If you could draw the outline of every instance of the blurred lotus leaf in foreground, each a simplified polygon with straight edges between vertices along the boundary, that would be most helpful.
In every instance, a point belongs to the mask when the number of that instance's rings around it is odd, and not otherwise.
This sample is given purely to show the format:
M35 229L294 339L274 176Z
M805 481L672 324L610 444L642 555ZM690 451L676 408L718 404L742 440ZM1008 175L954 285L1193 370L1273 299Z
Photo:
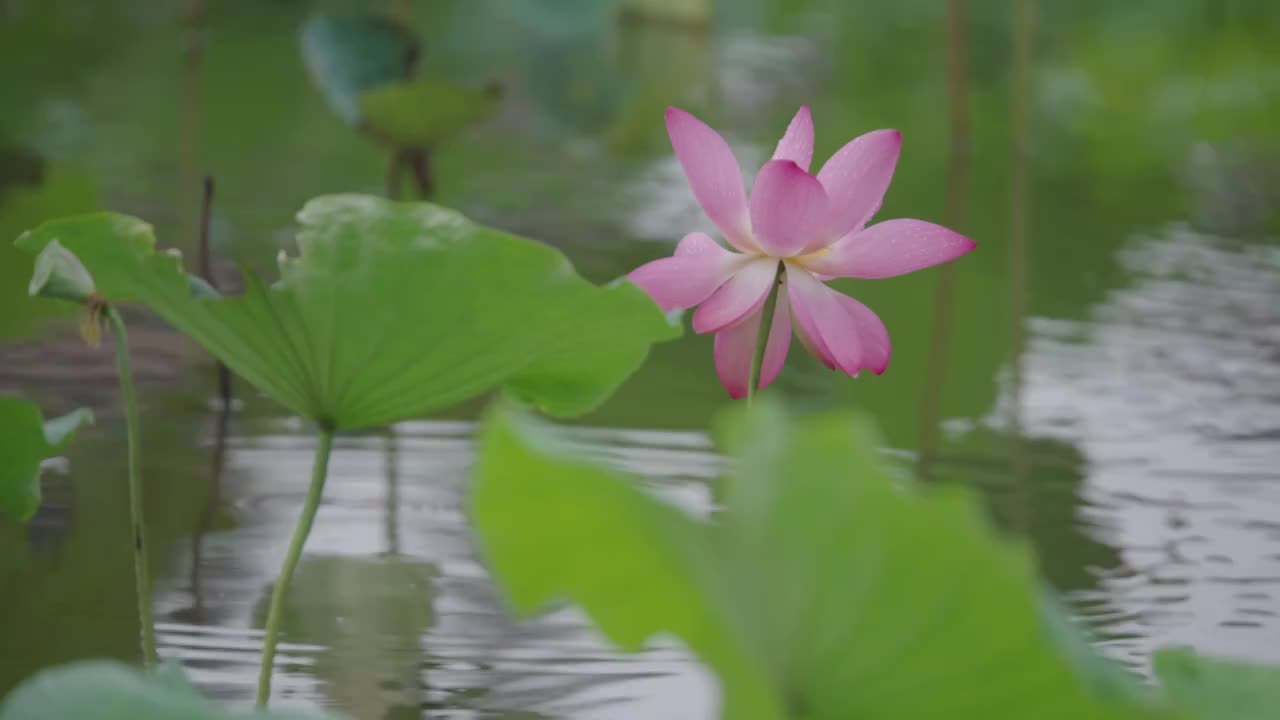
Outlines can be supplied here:
M221 708L204 699L189 683L180 665L165 665L151 675L115 661L89 660L75 662L41 671L27 679L0 704L0 720L199 720L339 720L338 716L293 710L232 710Z
M555 427L509 408L492 413L484 429L471 510L486 556L515 610L530 614L565 596L578 602L612 641L633 652L657 634L673 634L719 674L724 718L774 720L785 718L996 718L1025 719L1247 717L1215 714L1235 701L1229 690L1250 673L1275 672L1248 668L1214 671L1210 660L1184 660L1211 669L1196 673L1162 673L1166 691L1146 690L1119 666L1096 654L1046 595L1026 547L996 536L967 489L921 486L885 464L873 423L865 416L840 414L793 420L775 404L757 402L753 409L726 414L719 434L729 455L723 510L707 523L645 493L634 479L578 458L558 437ZM1253 682L1248 687L1277 702L1280 684Z

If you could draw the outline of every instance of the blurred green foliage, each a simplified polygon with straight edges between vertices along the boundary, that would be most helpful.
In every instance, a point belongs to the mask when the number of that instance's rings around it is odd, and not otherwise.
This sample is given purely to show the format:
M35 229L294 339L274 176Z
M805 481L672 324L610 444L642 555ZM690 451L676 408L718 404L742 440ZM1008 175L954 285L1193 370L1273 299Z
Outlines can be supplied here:
M207 701L189 683L179 665L166 665L153 674L146 674L123 664L109 661L82 661L42 671L28 680L0 704L0 720L65 720L69 718L91 718L95 720L326 720L337 720L337 716L293 710L232 710L219 707Z
M82 425L93 421L93 413L83 408L62 416L45 420L39 407L34 403L19 397L0 396L0 512L22 521L28 520L39 506L41 494L40 479L40 466L43 461L58 454L67 444Z
M578 602L609 639L633 652L658 635L673 634L719 675L724 718L1118 718L1251 717L1280 698L1274 669L1220 663L1181 653L1156 660L1166 692L1150 693L1119 666L1094 653L1054 601L1047 602L1027 547L997 537L985 522L971 493L954 487L922 487L884 462L873 423L864 416L843 414L796 419L766 400L724 416L718 433L729 456L714 522L705 522L647 494L636 480L577 458L551 426L509 409L493 412L484 429L471 510L486 557L516 612L533 613L564 597Z

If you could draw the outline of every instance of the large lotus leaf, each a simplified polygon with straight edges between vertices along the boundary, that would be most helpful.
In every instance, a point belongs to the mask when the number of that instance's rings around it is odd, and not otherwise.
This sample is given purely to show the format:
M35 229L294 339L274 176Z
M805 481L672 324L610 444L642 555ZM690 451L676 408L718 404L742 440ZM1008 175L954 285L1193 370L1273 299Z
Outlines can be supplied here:
M65 415L45 421L38 406L20 397L0 396L0 512L25 522L36 512L40 502L40 465L42 461L59 453L80 426L93 421L92 412L82 408Z
M393 18L375 13L319 14L310 16L302 27L300 38L303 59L314 82L336 114L353 127L362 125L360 98L366 92L383 85L402 82L409 78L418 53L418 43L414 34Z
M1167 694L1178 707L1187 711L1187 717L1199 720L1255 720L1277 716L1280 711L1280 668L1259 666L1241 662L1201 657L1187 649L1169 649L1156 652L1153 661L1154 670Z
M516 609L527 613L560 596L579 601L606 635L632 650L659 632L676 635L721 675L724 718L972 718L1144 718L1154 712L1134 698L1096 690L1100 684L1084 675L1043 618L1042 591L1025 550L995 537L970 497L959 491L916 488L884 467L870 422L860 417L832 416L794 422L771 404L759 403L750 416L735 416L724 425L731 456L725 506L714 524L698 521L640 491L635 480L575 459L557 446L553 429L509 410L491 417L485 427L471 508L486 556Z
M144 302L254 385L303 416L342 429L380 425L430 412L503 386L520 399L554 415L577 415L598 405L642 362L651 343L676 337L680 331L638 288L626 282L600 288L578 277L565 257L552 247L474 224L454 211L428 204L392 202L368 196L345 195L314 198L300 213L299 257L280 257L280 281L269 287L250 275L242 297L203 297L172 253L155 253L151 227L137 219L107 213L52 221L21 237L18 244L35 253L55 239L81 259L108 300Z
M431 79L419 79L410 82L385 85L367 92L359 98L365 129L377 138L398 147L430 147L448 138L469 126L486 118L496 109L499 98L497 87L471 88Z
M781 717L781 701L732 626L717 569L712 531L639 490L636 485L560 450L551 429L524 415L508 412L491 417L484 430L472 501L472 517L492 569L516 611L527 614L543 608L553 600L566 595L580 602L607 637L627 650L638 650L653 634L670 633L680 638L719 673L731 717L765 719Z
M336 720L333 715L286 710L231 711L212 705L190 686L178 666L166 666L151 676L115 661L92 660L75 662L42 671L24 681L0 705L0 720L198 720Z

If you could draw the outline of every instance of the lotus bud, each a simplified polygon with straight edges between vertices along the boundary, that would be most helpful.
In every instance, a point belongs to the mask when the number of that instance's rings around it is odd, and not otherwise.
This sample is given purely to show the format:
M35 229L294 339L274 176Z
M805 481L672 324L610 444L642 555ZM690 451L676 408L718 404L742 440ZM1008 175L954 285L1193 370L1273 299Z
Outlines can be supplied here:
M67 300L82 304L89 303L96 293L95 285L92 277L78 258L55 240L48 243L36 258L33 275L29 285L29 295Z

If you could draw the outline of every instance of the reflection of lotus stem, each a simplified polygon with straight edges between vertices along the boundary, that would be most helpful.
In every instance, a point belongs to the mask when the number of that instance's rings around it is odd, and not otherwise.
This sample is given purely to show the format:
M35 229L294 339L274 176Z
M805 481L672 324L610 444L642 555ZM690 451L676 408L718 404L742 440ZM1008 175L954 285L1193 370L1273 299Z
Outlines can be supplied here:
M200 573L202 544L205 534L210 530L221 493L220 487L223 470L231 407L228 402L220 408L216 423L215 440L210 464L209 493L201 513L198 526L192 540L190 585L193 598L193 616L197 624L204 624L204 603Z
M151 607L151 580L149 571L144 516L144 501L140 465L140 430L136 400L133 385L127 338L124 322L114 307L108 306L105 313L111 325L116 344L118 380L125 406L127 434L129 488L136 587L144 667L149 669L154 668L156 661L156 643Z
M269 700L275 651L284 603L290 581L297 565L320 503L327 474L327 469L333 438L333 429L327 425L322 425L313 465L313 474L303 509L295 527L285 560L272 592L265 632L256 702L259 707L265 707Z
M748 405L753 400L759 385L763 361L772 327L777 302L785 271L785 265L779 261L770 292L764 304L761 316L761 323L758 331L748 379L747 397Z

